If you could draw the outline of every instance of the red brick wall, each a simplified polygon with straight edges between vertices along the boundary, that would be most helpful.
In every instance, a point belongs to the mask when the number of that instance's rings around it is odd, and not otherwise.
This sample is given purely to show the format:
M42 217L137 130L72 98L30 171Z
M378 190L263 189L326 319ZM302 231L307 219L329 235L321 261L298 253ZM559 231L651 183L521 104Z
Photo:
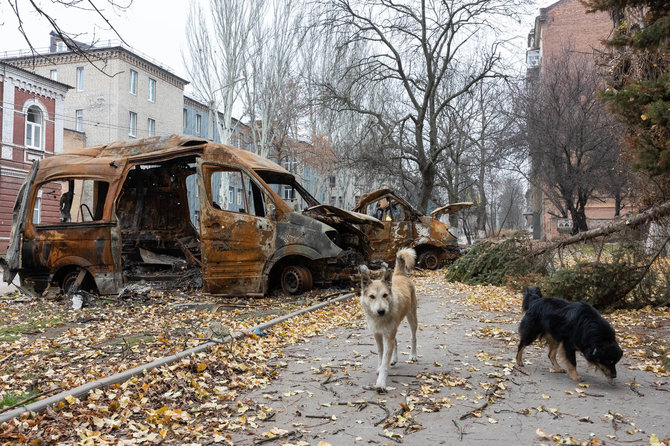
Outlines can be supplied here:
M47 109L47 116L43 116L44 121L43 128L45 136L45 152L54 153L54 136L55 100L36 95L30 92L16 88L15 91L15 110L22 113L25 103L29 100L35 98L39 100ZM18 145L23 145L25 141L25 115L19 113L15 113L14 118L14 143Z
M602 42L609 37L613 26L610 16L606 13L586 13L586 9L579 0L561 0L548 7L540 9L540 16L544 18L541 28L542 56L542 71L550 64L552 56L560 56L566 48L579 53L593 54L593 49L602 48ZM614 219L614 199L601 197L605 202L593 200L585 209L589 227L601 226L608 219ZM543 236L548 239L553 239L559 236L556 226L556 218L550 215L550 211L557 213L549 200L544 200L542 218ZM623 214L631 210L630 208L621 210Z
M607 13L600 12L587 14L584 6L577 0L562 0L546 8L541 9L541 15L546 17L542 29L542 63L544 67L551 57L561 53L564 48L571 46L574 51L583 52L591 54L593 49L602 46L602 41L608 37L613 27L611 19Z
M0 81L0 105L1 103L4 108L4 101L3 97L4 93L4 81ZM2 121L2 110L4 109L0 109L0 141L2 141L3 128Z
M8 108L4 112L14 113L13 143L18 146L23 146L25 142L25 115L21 113L27 100L36 99L46 108L47 112L43 117L44 150L49 155L53 154L55 142L55 99L40 96L25 90L15 88L15 103L12 111L9 104L5 104ZM12 213L18 192L24 179L8 175L1 175L0 180L0 253L5 253L9 243L6 239L10 234L12 222ZM29 171L32 163L26 163L24 150L16 147L13 150L12 159L0 159L0 164L8 168ZM44 215L48 215L51 219L58 218L60 191L56 199L53 194L42 199L42 211ZM2 97L2 83L0 83L0 100ZM28 215L33 215L31 210ZM2 115L0 112L0 124Z
M6 239L10 234L12 222L12 212L19 189L23 181L22 179L5 176L0 183L0 253L5 253L9 243Z

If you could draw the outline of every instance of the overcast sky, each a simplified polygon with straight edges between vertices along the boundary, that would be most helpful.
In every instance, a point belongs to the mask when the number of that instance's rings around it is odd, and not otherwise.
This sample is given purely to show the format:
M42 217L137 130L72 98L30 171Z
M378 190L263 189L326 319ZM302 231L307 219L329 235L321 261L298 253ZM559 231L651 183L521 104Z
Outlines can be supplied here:
M150 57L181 77L188 77L181 58L185 47L185 28L190 1L184 0L134 0L128 10L115 12L108 8L104 12L129 46ZM37 3L43 5L66 31L82 33L80 40L88 43L95 37L104 40L117 38L93 12L60 7L54 8L50 0L38 0ZM6 0L0 0L0 58L7 52L29 48L18 29L18 23ZM27 1L17 0L21 8L23 25L34 47L48 48L51 27L45 20L33 13ZM533 14L529 15L527 23L520 25L519 33L524 39L538 10ZM556 0L537 0L537 8L551 5ZM519 46L520 58L524 57L525 48L523 44ZM116 0L121 3L129 0ZM102 0L97 4L105 4Z
M181 54L184 47L185 26L190 2L185 0L134 0L130 8L125 11L106 9L106 15L129 46L159 62L179 76L186 77L186 72L183 66ZM79 40L90 43L94 37L103 40L119 38L92 12L60 7L50 9L58 24L67 31L81 33ZM18 29L18 23L12 11L5 0L0 0L0 57L4 52L29 48ZM21 7L23 25L34 47L48 47L51 27L44 19L32 13L26 1L18 0ZM49 0L37 1L46 8L52 6ZM128 0L120 0L121 3Z

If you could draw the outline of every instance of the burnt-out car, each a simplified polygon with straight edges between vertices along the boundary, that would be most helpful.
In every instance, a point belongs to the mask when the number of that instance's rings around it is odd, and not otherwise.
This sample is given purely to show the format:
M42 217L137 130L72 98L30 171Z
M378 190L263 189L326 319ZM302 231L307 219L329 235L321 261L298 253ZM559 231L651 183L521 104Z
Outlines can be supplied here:
M411 247L417 251L417 262L420 267L434 270L444 264L457 258L460 254L456 237L450 233L446 224L438 220L439 216L457 211L472 206L472 202L457 203L441 207L432 212L433 218L422 214L410 204L390 189L378 189L362 196L354 209L355 212L364 213L379 219L384 227L369 226L361 227L370 241L373 250L371 261L383 261L390 264L394 262L396 253L400 248Z
M299 186L291 173L273 162L247 151L193 137L175 135L104 145L58 155L36 162L21 188L14 207L10 246L2 263L5 282L11 282L18 274L24 291L34 295L43 293L49 286L58 286L66 291L79 286L103 295L118 294L126 284L137 281L162 282L183 278L188 270L201 278L203 292L222 295L267 295L271 289L281 286L286 293L295 294L311 288L313 284L325 284L349 278L360 264L368 261L371 250L360 228L381 224L373 218L313 203L313 208L297 213L265 182L279 180Z

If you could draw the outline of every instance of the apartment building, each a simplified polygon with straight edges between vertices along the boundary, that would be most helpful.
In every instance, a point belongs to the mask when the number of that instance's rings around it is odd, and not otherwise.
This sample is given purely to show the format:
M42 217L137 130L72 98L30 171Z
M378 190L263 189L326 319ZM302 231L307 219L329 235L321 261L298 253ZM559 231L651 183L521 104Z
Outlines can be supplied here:
M528 33L527 66L527 79L531 82L542 82L543 75L551 59L562 54L567 47L573 54L592 54L603 47L602 43L610 34L613 26L610 16L604 12L586 13L586 7L578 0L561 0L545 8L540 8L540 14L536 17L533 29ZM533 229L533 239L553 239L572 230L572 220L556 217L557 212L555 208L544 196L540 188L531 186L528 196L530 210L524 214L529 218L529 222ZM586 206L585 211L589 228L606 225L614 219L615 206L612 197L600 196ZM631 210L623 208L623 213Z
M3 60L7 63L74 87L66 96L63 113L65 127L86 134L86 145L91 146L108 143L112 141L182 133L182 116L179 111L184 107L184 88L188 82L150 58L117 42L111 42L88 48L85 55L75 53L69 50L52 31L50 47L44 56L34 57L32 53L19 52Z

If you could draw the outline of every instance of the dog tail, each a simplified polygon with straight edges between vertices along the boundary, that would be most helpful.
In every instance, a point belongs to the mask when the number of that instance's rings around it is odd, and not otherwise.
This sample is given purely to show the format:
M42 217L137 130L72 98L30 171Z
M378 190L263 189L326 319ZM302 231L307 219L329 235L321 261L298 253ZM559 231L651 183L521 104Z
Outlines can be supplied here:
M399 250L396 255L396 262L394 270L394 275L403 275L407 276L413 269L415 265L416 257L416 253L414 249L410 248L405 248Z
M538 299L542 299L542 295L540 287L534 286L526 287L525 286L523 294L522 312L527 312L533 302L537 301Z

